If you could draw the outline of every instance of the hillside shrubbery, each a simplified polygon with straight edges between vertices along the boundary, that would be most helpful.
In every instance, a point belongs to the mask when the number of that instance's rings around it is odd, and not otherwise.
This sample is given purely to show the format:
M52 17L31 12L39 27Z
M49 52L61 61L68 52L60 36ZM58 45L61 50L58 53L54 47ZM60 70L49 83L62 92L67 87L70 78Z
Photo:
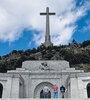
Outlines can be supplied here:
M90 48L86 49L84 48L89 45L90 45L90 40L89 40L87 41L86 41L81 44L81 49L80 47L78 48L72 48L72 45L68 45L56 46L49 47L47 48L43 46L38 47L37 49L33 48L31 51L31 49L25 50L27 51L19 50L20 51L13 50L11 53L1 57L0 55L0 72L1 72L5 73L8 69L9 70L15 69L22 66L22 62L28 60L53 60L51 59L56 60L66 60L70 62L70 66L73 66L77 64L90 64ZM78 53L74 53L75 49L77 52ZM82 49L83 46L83 51Z
M90 46L90 40L86 40L88 41L84 41L81 46L84 47L88 46L89 44Z

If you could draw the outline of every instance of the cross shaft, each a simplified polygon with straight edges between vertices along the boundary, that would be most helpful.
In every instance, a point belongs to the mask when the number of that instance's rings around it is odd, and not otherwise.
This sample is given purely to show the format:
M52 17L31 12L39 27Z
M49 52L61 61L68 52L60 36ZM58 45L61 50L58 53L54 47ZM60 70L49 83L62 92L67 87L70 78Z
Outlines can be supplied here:
M50 35L50 30L49 19L49 15L55 15L55 13L51 12L53 13L49 12L49 8L47 6L46 11L46 13L40 13L40 15L46 15L46 30L45 43L47 46L46 47L50 44L51 44ZM48 45L47 44L48 42Z

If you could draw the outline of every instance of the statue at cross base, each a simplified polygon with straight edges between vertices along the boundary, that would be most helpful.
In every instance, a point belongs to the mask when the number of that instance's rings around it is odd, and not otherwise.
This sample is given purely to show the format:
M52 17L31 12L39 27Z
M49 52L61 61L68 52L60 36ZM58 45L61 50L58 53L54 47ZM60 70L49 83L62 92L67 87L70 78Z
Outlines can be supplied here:
M55 15L55 13L53 13L49 12L49 7L46 8L46 13L40 13L40 15L46 15L46 31L45 42L42 44L46 47L53 46L53 43L51 43L50 30L49 19L49 15Z

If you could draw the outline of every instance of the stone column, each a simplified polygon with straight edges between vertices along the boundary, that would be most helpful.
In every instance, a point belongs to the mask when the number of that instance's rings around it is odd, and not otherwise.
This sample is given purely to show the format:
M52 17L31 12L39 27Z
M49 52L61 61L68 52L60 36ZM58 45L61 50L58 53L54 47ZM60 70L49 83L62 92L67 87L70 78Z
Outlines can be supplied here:
M20 91L19 88L20 90L19 86L20 88L20 80L18 75L11 75L11 77L8 77L6 85L6 88L4 93L3 98L19 98L19 97L20 93L19 95Z
M47 6L46 13L47 11L46 20L46 38L45 39L47 40L44 40L50 42L50 32L49 19L49 8Z
M71 98L78 98L79 97L78 84L78 79L76 78L72 78L70 79L71 85L70 84L71 94Z

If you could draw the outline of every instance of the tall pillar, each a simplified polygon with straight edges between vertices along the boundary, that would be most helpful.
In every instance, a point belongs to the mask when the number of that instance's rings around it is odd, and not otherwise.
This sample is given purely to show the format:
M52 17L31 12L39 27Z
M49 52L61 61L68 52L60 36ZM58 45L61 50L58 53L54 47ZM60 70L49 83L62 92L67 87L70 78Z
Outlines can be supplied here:
M55 15L55 13L51 13L49 12L49 8L47 6L46 11L46 13L40 13L40 15L46 15L46 32L44 45L46 47L54 45L51 43L50 34L50 30L49 19L49 15Z

